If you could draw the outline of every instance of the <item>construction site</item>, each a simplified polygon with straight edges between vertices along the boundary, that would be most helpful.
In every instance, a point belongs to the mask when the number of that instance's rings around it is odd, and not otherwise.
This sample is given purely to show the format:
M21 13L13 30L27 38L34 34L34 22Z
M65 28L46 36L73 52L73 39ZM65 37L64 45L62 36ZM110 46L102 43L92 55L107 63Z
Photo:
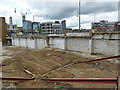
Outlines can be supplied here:
M2 48L2 61L1 65L2 69L2 88L111 88L115 89L118 88L118 66L119 50L118 52L119 46L119 32L101 33L96 33L98 32L93 33L89 32L90 33L82 33L78 34L78 33L55 35L39 36L40 37L32 36L27 37L23 36L14 36L10 39L12 39L12 46L8 46L4 45ZM3 17L1 20L3 25L5 22ZM2 38L3 40L2 41L8 40L8 38ZM1 30L4 31L4 27L1 27Z
M71 89L88 89L94 90L92 89L111 90L120 90L119 64L120 52L119 44L120 40L120 20L116 21L112 21L108 22L107 20L100 20L100 22L95 22L95 19L91 24L91 28L87 29L81 28L81 20L80 16L81 12L81 4L79 0L79 15L76 15L79 19L78 29L67 28L66 20L44 22L38 21L40 22L35 22L35 18L38 18L39 14L33 14L33 21L27 20L26 15L28 18L27 12L23 13L19 13L22 15L22 26L18 28L17 21L17 16L16 16L19 12L16 11L16 7L14 12L15 16L14 20L12 20L12 16L9 17L9 25L6 21L6 17L0 17L0 46L1 44L0 51L0 71L2 71L0 74L0 78L2 86L1 89L5 90L10 89L34 89L38 88L39 89L66 89L64 90ZM16 24L14 26L13 24L16 20ZM48 17L46 14L46 21Z

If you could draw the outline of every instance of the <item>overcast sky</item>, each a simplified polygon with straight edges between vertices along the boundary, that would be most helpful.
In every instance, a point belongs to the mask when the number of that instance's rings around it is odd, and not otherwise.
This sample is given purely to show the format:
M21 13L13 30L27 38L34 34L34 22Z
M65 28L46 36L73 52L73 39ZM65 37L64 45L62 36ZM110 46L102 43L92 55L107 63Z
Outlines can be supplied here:
M78 12L78 0L67 1L62 1L48 0L50 1L36 0L38 1L32 0L29 1L25 0L4 0L0 2L0 16L2 16L6 17L6 21L9 25L9 17L12 16L13 18L13 23L16 24L15 18L15 14L14 11L16 7L17 21L18 26L22 26L22 17L21 13L26 13L27 11L26 19L29 20L33 21L33 15L35 15L35 21L40 22L51 21L60 20L66 20L67 26L67 27L74 28L78 29L78 16L77 18ZM84 1L81 0L81 27L86 29L91 28L91 22L103 20L113 21L117 21L118 19L118 1L113 0L108 2L106 1L100 0L98 3L98 0L89 0L89 3L88 0Z

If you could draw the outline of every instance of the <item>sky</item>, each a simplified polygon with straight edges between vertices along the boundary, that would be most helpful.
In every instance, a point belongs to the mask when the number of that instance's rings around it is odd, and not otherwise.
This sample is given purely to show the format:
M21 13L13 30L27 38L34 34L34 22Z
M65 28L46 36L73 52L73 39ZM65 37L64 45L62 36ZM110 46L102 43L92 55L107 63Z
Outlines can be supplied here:
M0 17L5 17L6 19L6 21L9 25L9 17L12 16L13 20L13 24L16 24L16 22L18 26L22 26L22 14L20 13L27 13L26 16L26 20L28 20L33 21L33 14L34 16L34 21L39 22L42 22L60 20L58 21L66 20L67 27L69 28L78 29L79 22L78 13L79 13L78 2L80 1L76 0L70 0L72 1L66 0L43 0L28 0L30 1L24 0L1 0L0 5ZM109 2L106 0L85 0L81 0L81 28L86 29L90 29L91 27L91 23L94 22L99 22L100 20L117 21L118 19L118 0L109 0ZM15 12L15 7L16 9L16 15Z

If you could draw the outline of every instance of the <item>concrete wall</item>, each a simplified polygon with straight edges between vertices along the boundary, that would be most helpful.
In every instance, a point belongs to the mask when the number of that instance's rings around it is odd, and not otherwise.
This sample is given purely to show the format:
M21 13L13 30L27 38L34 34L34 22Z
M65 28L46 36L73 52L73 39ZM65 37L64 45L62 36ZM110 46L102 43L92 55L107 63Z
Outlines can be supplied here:
M46 47L47 47L46 39L44 38L36 38L36 49L42 49Z
M28 48L35 49L36 49L35 44L35 40L37 39L28 38Z
M52 48L56 48L65 49L65 44L64 46L65 41L64 43L64 38L58 37L60 38L56 37L50 37L49 42L49 47Z
M25 38L19 38L19 46L26 47L27 48L28 47L27 44L27 39Z
M93 45L94 49L93 52L96 53L98 53L110 55L118 55L118 40L94 40L93 43L94 47Z
M68 33L65 35L70 36L90 36L90 33L88 32L82 32L80 33Z
M26 48L37 49L42 49L46 47L47 47L46 39L44 38L33 38L21 37L17 38L19 37L13 37L12 40L12 45L26 47Z
M110 34L104 33L106 34L102 33L104 34L93 34L92 39L93 37L93 43L92 41L93 45L93 51L91 52L95 53L99 53L107 55L118 55L119 54L118 50L119 48L120 36L119 38L120 34L118 33L108 33Z
M67 38L66 43L66 50L70 50L84 52L89 52L89 38Z
M19 38L12 38L12 45L19 46L20 46L19 43Z
M19 38L15 37L13 39L13 45L26 47L34 49L42 49L46 47L53 48L57 48L61 49L68 50L78 51L86 53L98 53L106 55L118 55L118 50L119 45L118 44L120 41L119 33L94 33L88 36L84 35L86 36L81 35L83 36L47 36L43 38L37 37L33 38L35 39L27 38L21 38L23 37Z

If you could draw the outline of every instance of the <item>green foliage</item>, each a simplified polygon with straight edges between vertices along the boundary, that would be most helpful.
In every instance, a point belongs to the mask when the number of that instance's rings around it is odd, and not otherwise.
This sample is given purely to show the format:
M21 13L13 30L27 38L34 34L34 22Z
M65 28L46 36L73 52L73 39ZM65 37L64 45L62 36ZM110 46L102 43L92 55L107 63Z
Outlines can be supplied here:
M32 31L35 32L35 30Z
M38 30L40 34L42 30L42 29L43 28L39 28Z

